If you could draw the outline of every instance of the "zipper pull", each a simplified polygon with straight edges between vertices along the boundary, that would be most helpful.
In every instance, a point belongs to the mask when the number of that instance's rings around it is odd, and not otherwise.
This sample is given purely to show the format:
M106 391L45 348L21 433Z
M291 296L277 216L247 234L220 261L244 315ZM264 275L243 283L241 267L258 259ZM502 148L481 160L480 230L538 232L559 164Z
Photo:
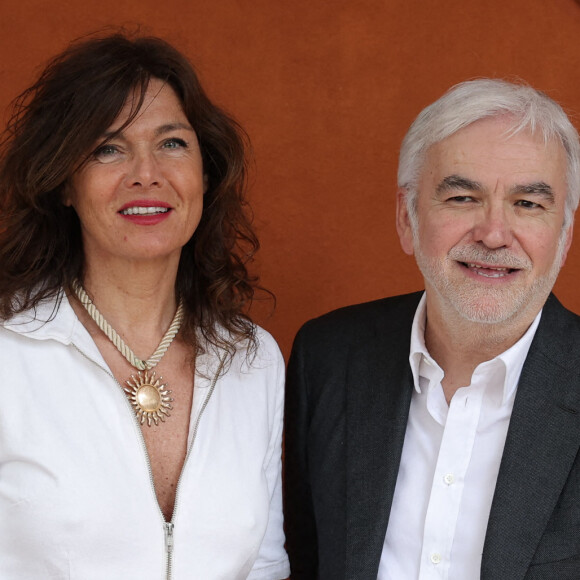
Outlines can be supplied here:
M165 545L167 554L171 554L173 550L173 545L174 541L173 534L174 524L171 522L165 522L164 526L165 528Z

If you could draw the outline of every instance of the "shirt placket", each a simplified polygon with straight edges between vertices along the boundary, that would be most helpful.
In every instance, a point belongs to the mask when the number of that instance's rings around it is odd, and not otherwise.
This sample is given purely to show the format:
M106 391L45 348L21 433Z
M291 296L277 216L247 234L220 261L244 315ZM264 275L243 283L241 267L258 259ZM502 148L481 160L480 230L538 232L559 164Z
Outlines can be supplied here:
M426 514L419 576L420 580L448 579L451 560L451 552L460 509L466 475L472 454L482 405L483 389L479 384L457 390L449 406L442 439L435 470Z

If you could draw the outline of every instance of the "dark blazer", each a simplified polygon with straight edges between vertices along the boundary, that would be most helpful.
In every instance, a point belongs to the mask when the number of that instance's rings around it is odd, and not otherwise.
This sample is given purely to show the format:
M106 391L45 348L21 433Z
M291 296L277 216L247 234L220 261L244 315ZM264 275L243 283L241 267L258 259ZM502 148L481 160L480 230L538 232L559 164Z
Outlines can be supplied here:
M412 321L421 294L412 294L340 309L305 324L297 335L289 364L286 407L285 490L285 514L293 580L307 579L334 580L376 580L399 466L413 386L412 373L408 362ZM483 553L481 580L580 580L580 318L563 308L554 296L549 297L521 374L491 510Z

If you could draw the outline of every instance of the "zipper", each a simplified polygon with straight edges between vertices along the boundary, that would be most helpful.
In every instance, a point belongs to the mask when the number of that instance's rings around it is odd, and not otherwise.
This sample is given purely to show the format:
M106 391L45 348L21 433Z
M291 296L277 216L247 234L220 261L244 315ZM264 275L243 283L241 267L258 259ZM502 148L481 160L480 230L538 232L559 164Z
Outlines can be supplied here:
M173 535L174 526L173 522L164 522L165 534L165 540L166 562L166 576L167 580L170 580L171 576L172 568L172 560L173 544L174 540Z
M183 466L179 476L176 488L176 494L171 522L167 522L159 504L157 498L157 491L155 485L150 459L141 429L133 408L122 387L113 374L85 353L72 342L72 346L87 360L94 364L113 379L119 388L131 417L133 422L137 428L138 436L145 458L151 486L164 529L164 537L166 564L165 580L171 580L172 570L172 562L174 539L173 535L175 518L177 511L178 501L180 489L180 485L185 467L190 456L196 437L200 421L215 388L217 381L224 366L227 353L224 353L220 358L220 363L202 405L194 426L191 442L187 451Z
M198 414L192 433L192 439L187 452L178 480L176 487L176 493L173 512L171 522L166 522L166 555L167 559L166 568L166 580L171 580L173 543L173 530L179 502L181 485L180 484L187 464L192 452L201 418L205 410L214 391L217 382L224 366L227 353L224 353L220 358L220 362L217 370L213 378L208 391ZM170 539L170 544L167 542L168 536Z

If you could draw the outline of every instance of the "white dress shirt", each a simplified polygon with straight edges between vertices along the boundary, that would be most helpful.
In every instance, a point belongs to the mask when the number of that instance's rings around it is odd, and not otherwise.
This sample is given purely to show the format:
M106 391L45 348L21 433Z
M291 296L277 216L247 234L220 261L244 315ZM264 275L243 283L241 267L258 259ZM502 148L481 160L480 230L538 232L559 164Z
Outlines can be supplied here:
M509 349L495 358L478 365L473 374L470 385L458 389L448 406L441 383L445 373L428 353L424 341L426 303L423 295L414 318L411 337L410 360L415 388L412 398L399 471L377 580L476 580L480 578L481 559L489 514L520 374L541 315L541 311L524 336Z

